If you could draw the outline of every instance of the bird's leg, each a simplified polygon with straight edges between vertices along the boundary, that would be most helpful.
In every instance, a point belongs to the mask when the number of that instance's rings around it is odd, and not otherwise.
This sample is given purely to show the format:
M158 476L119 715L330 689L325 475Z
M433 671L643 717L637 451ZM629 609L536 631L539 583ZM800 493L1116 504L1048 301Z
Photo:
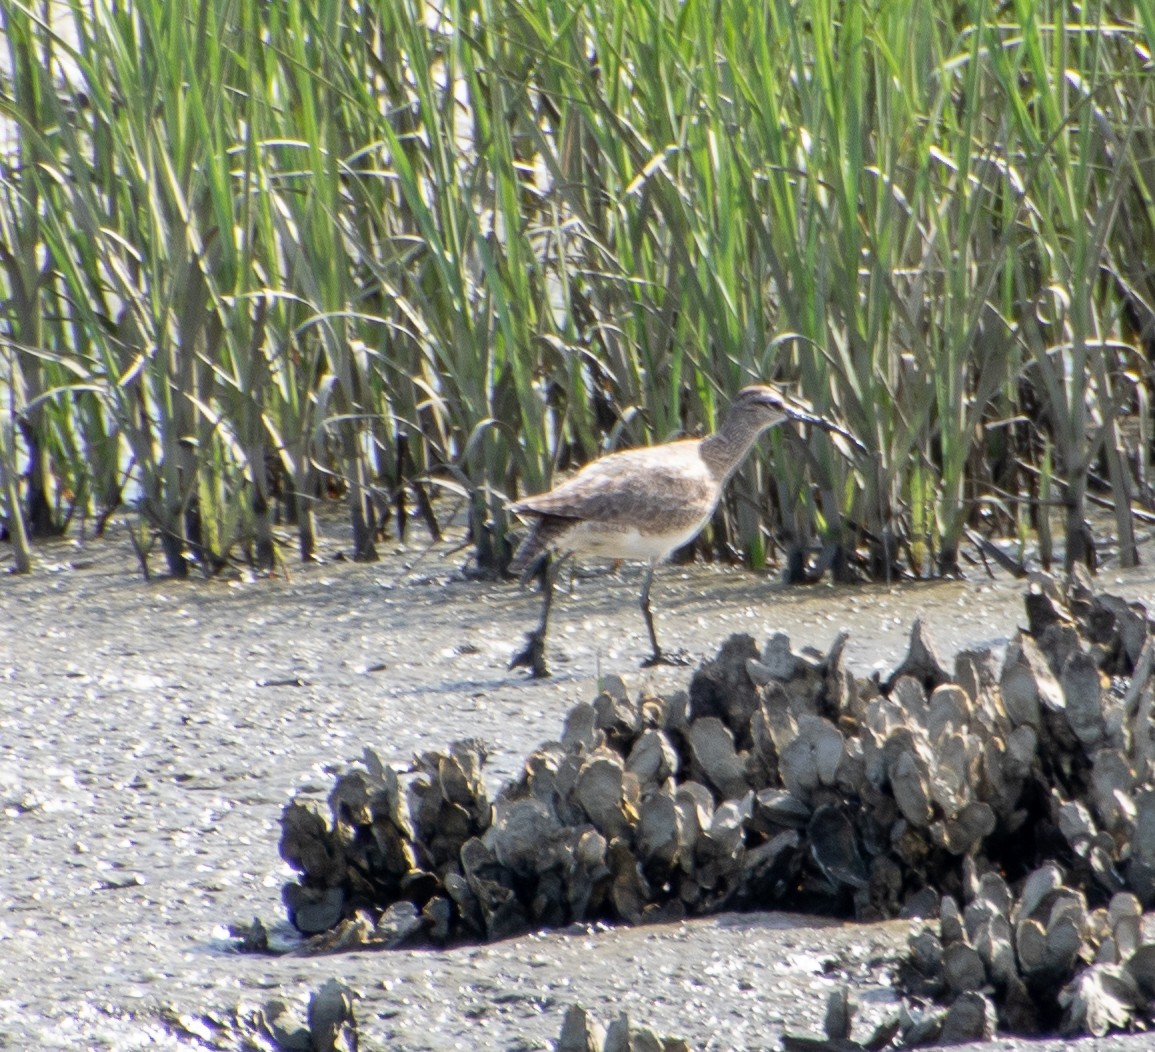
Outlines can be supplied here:
M652 647L652 654L645 664L649 665L658 664L662 659L662 653L657 639L650 599L650 590L654 573L654 563L651 561L647 568L640 596L640 605L649 635Z
M544 558L539 572L542 580L543 601L540 625L526 635L526 646L514 655L509 664L509 668L522 667L530 668L533 678L547 678L550 674L545 659L545 641L555 582L566 556L556 559L547 554Z
M658 643L650 599L650 591L655 569L655 563L651 561L647 569L640 597L640 605L652 646L652 655L642 663L642 667L651 667L659 664L684 665L689 663L689 655L681 650L670 653L664 652Z

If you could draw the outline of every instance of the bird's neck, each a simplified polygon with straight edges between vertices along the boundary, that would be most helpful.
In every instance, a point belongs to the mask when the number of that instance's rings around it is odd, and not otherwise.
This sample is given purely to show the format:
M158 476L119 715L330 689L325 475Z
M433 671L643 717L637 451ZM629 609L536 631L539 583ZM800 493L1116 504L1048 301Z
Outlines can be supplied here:
M713 476L720 482L726 481L746 457L754 443L766 426L746 420L730 418L725 421L720 429L702 440L700 448L700 455Z

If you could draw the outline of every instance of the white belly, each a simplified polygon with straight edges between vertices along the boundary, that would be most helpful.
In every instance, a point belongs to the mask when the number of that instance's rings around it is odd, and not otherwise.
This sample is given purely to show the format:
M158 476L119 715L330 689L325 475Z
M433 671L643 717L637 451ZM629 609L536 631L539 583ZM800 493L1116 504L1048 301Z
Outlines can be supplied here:
M657 561L665 558L698 534L708 519L708 514L698 522L677 531L658 533L643 533L633 527L623 528L595 522L580 522L567 532L559 547L570 550L578 554L641 561Z

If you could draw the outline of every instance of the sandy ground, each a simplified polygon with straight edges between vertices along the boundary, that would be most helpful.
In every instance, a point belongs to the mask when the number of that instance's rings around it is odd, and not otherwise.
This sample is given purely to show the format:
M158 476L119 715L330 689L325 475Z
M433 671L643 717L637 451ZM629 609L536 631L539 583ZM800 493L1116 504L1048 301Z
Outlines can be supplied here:
M363 1049L533 1049L553 1047L568 1004L580 1003L604 1022L626 1009L634 1022L689 1039L695 1049L777 1049L782 1031L818 1034L828 989L847 980L860 1004L857 1038L897 1009L889 976L910 928L902 923L861 927L773 914L726 915L673 926L546 933L482 947L305 958L240 955L230 950L224 927L232 921L283 922L280 887L292 873L277 856L280 808L295 794L325 795L335 770L369 746L400 769L419 751L478 736L490 746L489 781L495 790L537 743L557 736L568 707L594 697L598 673L622 673L631 689L684 687L689 669L637 669L648 648L636 603L638 569L581 573L556 607L552 679L538 683L505 669L511 653L537 615L537 596L508 584L465 581L460 550L392 547L379 564L291 566L291 580L142 581L126 541L45 546L36 575L0 577L0 1049L241 1048L237 1018L278 997L303 1017L306 997L333 976L355 990ZM661 569L654 593L663 643L703 658L732 632L789 632L795 644L826 648L840 627L852 631L848 657L855 670L890 669L903 654L912 617L922 614L942 651L1004 643L1021 619L1020 586L974 573L972 581L898 587L784 589L766 577L715 567ZM1101 574L1102 587L1155 605L1155 573L1145 570ZM1141 1036L1079 1043L1080 1050L1155 1048L1155 1039Z

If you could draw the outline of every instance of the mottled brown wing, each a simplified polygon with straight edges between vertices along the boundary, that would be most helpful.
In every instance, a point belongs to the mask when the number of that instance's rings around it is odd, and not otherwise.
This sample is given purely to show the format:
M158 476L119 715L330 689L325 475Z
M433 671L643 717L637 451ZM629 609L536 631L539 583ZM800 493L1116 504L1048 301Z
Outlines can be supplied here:
M711 510L717 496L716 488L694 450L685 451L667 446L657 450L632 450L604 457L588 465L575 476L546 493L526 498L512 506L514 512L623 525L640 525L656 522L672 525L696 522Z

